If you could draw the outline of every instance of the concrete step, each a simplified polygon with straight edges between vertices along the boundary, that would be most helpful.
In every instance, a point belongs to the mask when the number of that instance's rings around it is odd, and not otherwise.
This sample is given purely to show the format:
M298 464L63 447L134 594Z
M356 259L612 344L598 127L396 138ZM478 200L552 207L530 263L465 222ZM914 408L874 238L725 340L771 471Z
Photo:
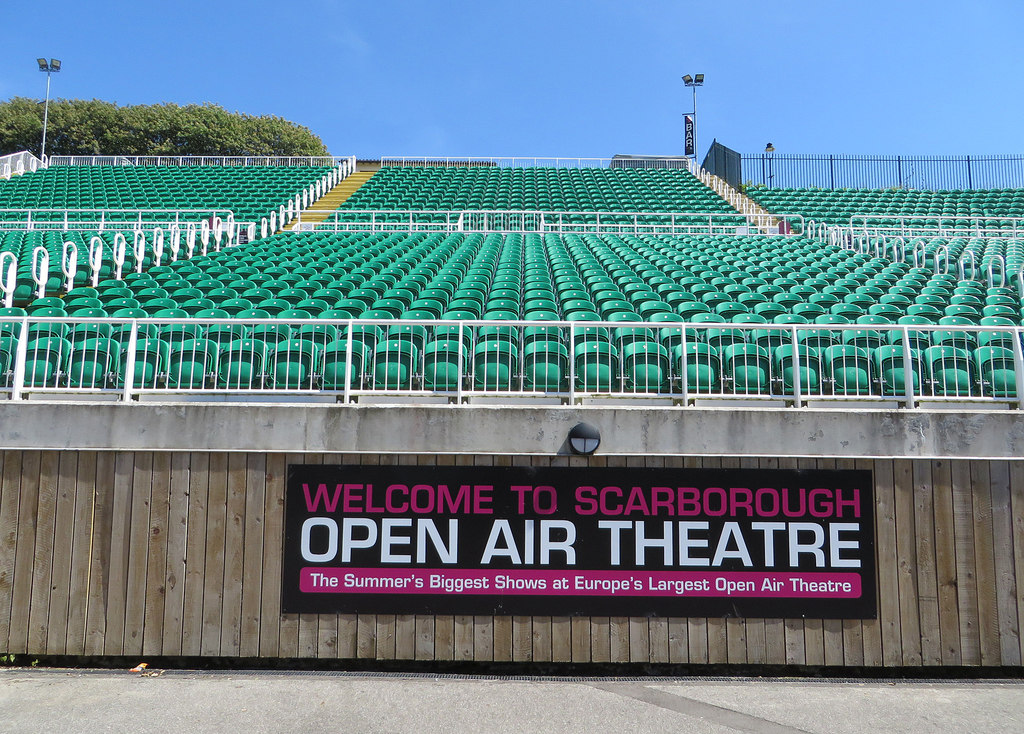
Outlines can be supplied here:
M342 180L310 205L302 217L304 224L322 222L329 216L329 212L337 209L374 175L375 171L357 171ZM286 226L282 231L295 231L299 222L295 221Z

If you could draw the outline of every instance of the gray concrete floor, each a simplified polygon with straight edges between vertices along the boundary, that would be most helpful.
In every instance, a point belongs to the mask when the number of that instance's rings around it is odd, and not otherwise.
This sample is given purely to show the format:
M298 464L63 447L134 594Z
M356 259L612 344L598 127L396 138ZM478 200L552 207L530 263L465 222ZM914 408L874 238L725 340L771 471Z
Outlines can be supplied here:
M47 669L0 669L0 732L55 732L139 734L147 732L353 732L632 732L756 732L760 734L792 734L796 732L983 732L993 734L1024 732L1024 681L835 681L815 679L505 679L477 677L305 673L169 671L149 677L130 672Z

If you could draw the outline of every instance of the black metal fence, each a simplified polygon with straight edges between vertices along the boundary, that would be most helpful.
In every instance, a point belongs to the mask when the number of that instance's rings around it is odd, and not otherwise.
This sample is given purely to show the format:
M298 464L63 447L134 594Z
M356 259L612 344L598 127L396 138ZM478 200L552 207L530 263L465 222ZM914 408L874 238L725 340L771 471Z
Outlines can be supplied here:
M901 156L865 155L830 155L760 153L742 155L742 176L745 184L762 185L772 188L899 188L933 190L1024 188L1024 155Z

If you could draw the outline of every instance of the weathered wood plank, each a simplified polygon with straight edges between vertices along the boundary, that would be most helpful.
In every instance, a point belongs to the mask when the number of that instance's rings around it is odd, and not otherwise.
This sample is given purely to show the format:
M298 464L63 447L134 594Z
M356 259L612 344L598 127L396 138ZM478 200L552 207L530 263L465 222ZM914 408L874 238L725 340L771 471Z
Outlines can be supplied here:
M50 595L51 591L57 503L57 482L59 474L59 452L43 450L40 454L40 468L38 498L36 514L36 536L33 553L27 645L29 651L35 654L45 653L47 639Z
M166 560L164 572L165 602L163 614L162 639L161 647L164 655L181 655L183 642L183 620L185 604L185 590L186 556L189 537L189 502L190 454L186 452L176 452L170 455L170 469L168 507Z
M5 650L9 649L15 561L18 536L18 522L23 459L22 451L5 451L0 453L3 462L2 473L0 473L0 644Z
M266 457L262 570L259 613L259 655L263 657L281 656L280 645L286 626L281 610L282 563L284 509L287 457L282 453L268 453ZM355 624L353 619L351 639L351 657L355 657Z
M494 627L493 632L493 659L496 661L512 661L513 647L512 617L507 615L495 616L493 623Z
M454 647L455 633L455 626L454 617L450 615L438 615L434 617L434 659L439 660L450 661L454 659L455 651Z
M64 452L64 456L75 456L76 472L72 480L74 496L74 510L69 576L69 587L65 653L71 655L85 655L87 615L88 609L94 602L90 597L89 583L92 542L95 518L95 501L97 489L97 453L88 452Z
M912 464L914 503L914 535L916 543L916 570L921 647L921 665L940 665L942 660L938 599L938 586L936 564L934 519L934 496L932 483L931 460L914 460Z
M78 491L77 484L78 452L59 452L56 488L56 511L55 515L50 597L46 624L47 634L45 653L49 655L66 655L70 617L71 564L76 531L75 522L75 502ZM82 488L82 494L91 494L91 486ZM76 605L80 610L85 608L76 598ZM75 637L80 640L82 636L79 632Z
M104 653L108 655L126 655L124 643L129 562L129 548L131 541L133 476L136 456L130 452L117 452L114 461L114 486L109 551L109 572L107 576L106 626L104 637Z
M1000 655L998 610L994 553L992 500L990 462L972 460L970 464L972 503L972 516L974 524L979 633L982 665L999 665Z
M527 662L533 660L533 636L532 625L533 621L532 617L526 616L513 616L512 626L513 648L512 652L514 661L518 661Z
M228 454L220 452L212 452L209 459L209 490L207 507L205 573L204 578L201 651L203 655L219 655L221 651L225 585L225 542L227 515L228 473Z
M151 506L153 474L153 452L137 452L134 456L131 490L131 513L129 530L128 567L123 644L123 655L142 655L146 607L146 589L150 533L149 529Z
M25 653L28 649L29 616L31 607L32 585L40 485L41 451L26 451L23 456L15 556L14 563L13 593L11 607L9 644L7 653Z
M474 636L473 617L470 615L454 615L454 632L455 660L469 661L473 659L474 655Z
M205 452L190 453L188 508L188 535L186 541L183 611L182 616L182 655L200 655L202 647L203 614L207 541L207 510L209 499L209 478L210 454Z
M963 665L981 665L981 648L979 628L972 490L969 461L953 461L951 469L951 481L953 497L953 512L957 573L958 606L960 625L960 638L961 660Z
M894 479L894 498L898 585L902 652L902 665L920 666L922 657L920 618L920 607L918 599L918 566L915 537L916 522L914 508L913 462L909 460L896 460L893 465Z
M430 660L434 659L435 626L435 620L433 615L415 615L416 635L414 656L416 660Z
M244 575L245 521L247 499L246 495L248 475L247 456L243 453L230 453L228 457L224 541L224 580L222 596L222 617L220 633L220 655L235 656L239 654L241 643L242 605L243 587L251 581ZM251 580L255 585L259 583L258 578Z
M1024 660L1024 601L1021 597L1024 592L1024 462L1015 460L1010 463L1010 493L1013 541L1013 555L1015 571L1015 584L1017 591L1016 598L1020 649L1019 653Z
M95 455L96 463L94 503L91 514L88 568L86 581L88 605L86 616L86 628L85 651L86 655L103 655L106 648L106 640L110 576L112 572L113 529L115 502L115 494L117 456L111 452L100 452Z
M473 648L473 659L476 661L493 661L494 657L494 628L493 617L488 615L480 615L474 617L473 626L474 635Z
M263 567L267 464L267 455L262 453L250 453L246 455L244 510L244 533L242 543L242 560L239 653L242 657L255 656L259 654L261 597L264 585Z
M1021 665L1020 636L1017 614L1018 590L1014 568L1013 541L1013 519L1011 515L1010 461L995 461L990 464L995 586L998 619L999 665L1017 666Z
M899 582L895 503L895 483L892 460L876 460L875 486L876 490L876 545L877 571L879 582L879 618L881 633L883 663L887 666L899 666L902 661L902 639L900 625Z
M170 486L171 454L164 452L158 452L153 455L151 486L150 518L147 529L148 535L147 563L142 651L144 655L161 655L163 650L163 628L166 594L168 528L170 509Z
M951 462L944 460L932 460L931 487L933 498L937 595L937 605L939 617L939 632L942 665L961 665L960 631L959 620L956 546L954 527L954 515Z
M572 658L572 641L571 618L567 616L553 616L551 619L551 634L552 660L556 662L569 662Z

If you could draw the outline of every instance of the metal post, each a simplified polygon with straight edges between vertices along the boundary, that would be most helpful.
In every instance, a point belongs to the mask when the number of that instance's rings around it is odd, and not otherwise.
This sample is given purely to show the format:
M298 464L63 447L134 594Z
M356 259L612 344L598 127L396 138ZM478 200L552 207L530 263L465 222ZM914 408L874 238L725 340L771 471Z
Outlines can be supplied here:
M44 106L44 119L42 136L40 160L45 160L46 141L46 137L48 121L48 106L50 90L51 74L51 70L48 66L47 73L46 94Z
M694 158L695 170L698 165L698 160L699 152L697 132L697 99L696 90L697 86L695 83L692 87L693 97L693 126L694 148Z

